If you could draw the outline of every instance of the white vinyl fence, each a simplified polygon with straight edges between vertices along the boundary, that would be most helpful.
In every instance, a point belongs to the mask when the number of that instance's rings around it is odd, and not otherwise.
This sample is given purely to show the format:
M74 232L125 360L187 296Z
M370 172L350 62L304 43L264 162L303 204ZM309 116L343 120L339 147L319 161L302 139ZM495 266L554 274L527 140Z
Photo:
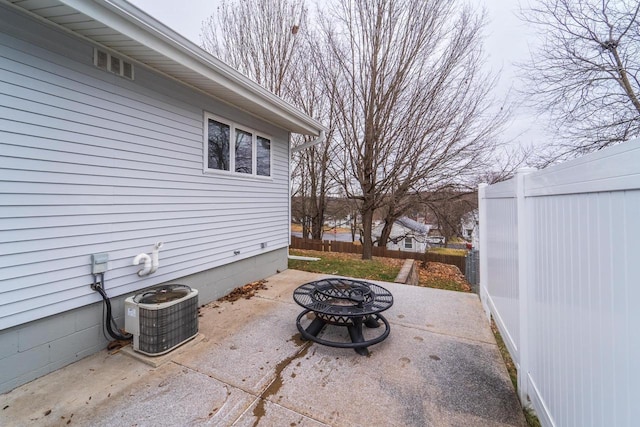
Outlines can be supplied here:
M524 404L531 404L544 426L640 426L640 140L634 140L540 171L522 168L512 180L489 186L481 185L479 191L480 219L480 294L485 309L495 320L518 369L519 394Z

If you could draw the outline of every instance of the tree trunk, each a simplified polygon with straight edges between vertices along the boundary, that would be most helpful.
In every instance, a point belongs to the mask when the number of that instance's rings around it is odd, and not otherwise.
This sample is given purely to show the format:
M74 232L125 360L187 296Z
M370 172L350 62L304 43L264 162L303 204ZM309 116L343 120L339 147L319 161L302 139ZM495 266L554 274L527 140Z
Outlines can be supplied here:
M312 219L312 238L316 240L322 240L323 235L324 217L321 213L319 208L316 208L316 212Z
M363 235L361 236L363 243L363 251L362 260L372 260L372 231L373 209L364 209L363 207L362 214Z
M305 240L306 239L309 237L310 232L308 222L309 224L308 217L305 215L302 222L302 236Z
M389 240L393 225L395 221L395 218L387 218L386 217L384 226L382 230L381 235L378 242L378 246L381 247L386 247Z
M352 242L356 241L355 237L358 230L358 221L357 223L358 215L358 209L352 206L350 215L351 217L350 226L351 232Z

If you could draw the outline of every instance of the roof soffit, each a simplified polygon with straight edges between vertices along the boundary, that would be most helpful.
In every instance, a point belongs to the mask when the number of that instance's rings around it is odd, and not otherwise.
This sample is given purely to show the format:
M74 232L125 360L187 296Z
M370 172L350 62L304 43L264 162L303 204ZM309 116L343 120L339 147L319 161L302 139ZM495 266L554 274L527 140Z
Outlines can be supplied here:
M44 0L39 2L16 0L10 0L14 5L81 36L159 71L168 76L291 132L318 136L324 127L318 122L225 64L175 32L125 1L119 0Z

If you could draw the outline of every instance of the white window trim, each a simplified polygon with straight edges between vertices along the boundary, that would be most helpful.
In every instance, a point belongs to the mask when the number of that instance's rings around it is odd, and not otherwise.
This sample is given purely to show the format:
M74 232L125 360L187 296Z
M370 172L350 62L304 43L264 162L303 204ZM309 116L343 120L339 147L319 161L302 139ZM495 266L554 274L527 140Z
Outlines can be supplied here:
M223 175L228 177L263 180L273 180L273 151L274 141L272 137L267 134L225 118L205 111L203 121L203 174ZM208 123L209 119L222 123L230 127L229 170L211 169L208 166ZM235 171L235 147L236 129L252 134L252 173L248 174ZM269 176L257 175L257 136L271 141L269 153Z

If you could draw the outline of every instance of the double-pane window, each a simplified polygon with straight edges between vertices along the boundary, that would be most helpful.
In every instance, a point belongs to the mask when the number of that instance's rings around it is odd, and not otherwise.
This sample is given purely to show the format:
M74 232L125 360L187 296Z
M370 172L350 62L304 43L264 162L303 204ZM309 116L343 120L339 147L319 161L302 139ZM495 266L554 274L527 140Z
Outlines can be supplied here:
M205 171L226 171L243 175L267 177L271 177L271 139L245 127L206 113L205 118L206 125L205 146L206 158Z

